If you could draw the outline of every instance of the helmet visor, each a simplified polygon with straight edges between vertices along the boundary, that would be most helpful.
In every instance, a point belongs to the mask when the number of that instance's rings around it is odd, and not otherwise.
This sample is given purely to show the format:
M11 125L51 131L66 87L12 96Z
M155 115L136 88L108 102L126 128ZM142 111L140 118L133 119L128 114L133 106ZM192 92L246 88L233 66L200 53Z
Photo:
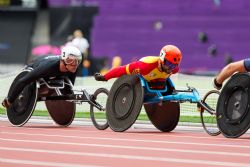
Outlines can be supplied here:
M79 63L79 62L76 56L72 55L70 55L63 61L68 65L74 65L74 64L78 65Z
M170 71L171 70L175 69L178 65L179 64L174 64L169 61L166 59L164 59L164 64L163 62L164 65L169 67Z

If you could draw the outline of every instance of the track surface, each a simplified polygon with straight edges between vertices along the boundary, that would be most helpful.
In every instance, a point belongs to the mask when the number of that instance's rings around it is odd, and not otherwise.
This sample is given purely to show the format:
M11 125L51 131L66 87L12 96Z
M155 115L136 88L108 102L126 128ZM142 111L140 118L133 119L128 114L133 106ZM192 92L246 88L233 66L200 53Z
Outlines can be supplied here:
M71 167L102 166L126 167L131 166L148 166L153 167L157 166L192 167L206 167L217 166L250 167L250 135L246 134L237 139L230 139L226 138L221 135L214 137L208 135L204 132L193 130L189 130L178 128L170 133L164 133L160 132L154 128L132 128L125 132L121 133L117 133L110 130L101 131L97 130L92 126L80 125L74 124L67 128L57 126L51 123L28 123L22 127L13 127L6 121L0 121L0 167L18 167L45 166Z

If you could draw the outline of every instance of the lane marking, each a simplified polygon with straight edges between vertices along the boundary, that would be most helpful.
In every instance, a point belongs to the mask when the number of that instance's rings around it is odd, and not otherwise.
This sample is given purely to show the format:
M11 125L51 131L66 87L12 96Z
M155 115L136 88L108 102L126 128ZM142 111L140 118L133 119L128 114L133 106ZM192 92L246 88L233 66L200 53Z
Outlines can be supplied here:
M84 143L66 142L57 142L53 141L35 140L26 140L8 139L4 139L0 138L0 140L7 141L16 142L33 143L37 143L41 144L42 143L48 144L69 145L79 146L98 147L109 148L124 149L141 150L160 151L172 152L187 153L205 154L216 155L224 155L233 156L246 157L250 157L250 155L249 153L231 152L211 151L194 150L188 149L175 149L161 148L149 147L131 146L125 146L105 144L88 144Z
M136 142L153 143L157 143L174 144L190 145L205 146L211 146L222 147L239 148L250 149L250 146L241 145L223 144L204 143L190 142L181 142L157 140L151 140L135 139L117 138L99 137L94 137L76 136L71 136L67 135L67 136L60 135L56 135L38 134L19 133L11 132L0 132L4 134L8 134L15 135L13 134L32 136L36 136L53 137L71 138L87 139L100 140L117 141L121 141ZM0 140L16 140L14 139L2 138L1 136ZM16 139L17 141L19 140L17 139Z
M73 127L61 128L55 126L55 127L51 125L52 126L48 126L48 128L42 127L28 127L30 126L22 127L18 127L4 126L0 126L1 127L6 129L7 128L11 129L16 128L21 128L25 130L32 130L37 129L45 131L54 131L56 128L56 130L61 132L65 132L65 129L70 132L77 132L81 133L84 131L82 130L69 129ZM150 131L145 131L145 133L142 131L137 132L139 131L130 132L132 131L124 132L123 133L123 134L130 135L134 135L136 132L136 135L141 136L149 136L166 137L166 133L161 132L157 130L152 130ZM186 137L190 138L205 139L225 140L225 138L215 138L210 136L204 137L198 136L178 135L173 135L172 133L176 132L174 131L172 132L167 134L169 138L170 137L176 137L181 138ZM83 129L87 132L94 133L100 132L101 131L95 130L89 130ZM112 134L116 132L111 131L103 131L100 133L105 134ZM151 132L156 132L159 134L148 134ZM78 126L74 128L84 128L84 127ZM90 128L93 126L88 126ZM206 135L205 131L204 134ZM85 126L86 129L87 126Z
M236 139L224 138L220 138L208 135L207 137L201 136L180 135L174 135L175 131L172 132L167 134L165 133L160 132L156 130L151 132L157 132L158 132L157 136L155 133L153 134L148 134L152 131L149 132L147 131L146 130L144 134L143 131L137 132L138 131L130 132L132 131L125 132L122 134L130 135L134 136L135 132L137 136L145 136L162 137L171 137L184 138L201 139L208 139L211 141L221 140L226 141L232 140L235 141L235 140L240 141L246 141L246 139L242 139L238 138ZM70 129L71 127L66 128L68 130L66 131L65 130L65 128L62 128L55 127L51 129L48 129L52 126L48 126L48 128L41 127L43 128L37 127L14 127L4 126L0 126L0 127L12 129L15 128L22 128L25 130L31 130L38 129L44 131L54 131L56 128L56 130L61 132L77 132L81 133L84 131L82 130L78 130ZM92 133L97 133L101 131L96 130L88 130L84 129L86 133L87 132ZM100 133L105 134L113 134L116 133L112 131L108 132L109 131L103 131ZM78 127L78 126L74 128L81 128L80 126ZM206 134L205 131L204 134ZM88 127L90 127L89 125ZM85 127L86 129L86 126Z
M39 153L45 153L65 155L70 155L87 156L105 158L110 158L115 159L113 158L122 159L136 160L158 161L166 162L183 163L193 164L212 165L232 167L249 167L250 164L242 163L238 163L219 161L214 161L198 160L182 159L184 158L178 159L180 158L169 158L146 156L127 155L119 154L121 155L115 154L93 153L82 152L62 151L56 151L41 149L32 149L20 148L16 148L0 147L1 150L10 151L30 152Z
M50 162L38 161L26 160L12 159L0 158L0 162L3 163L16 164L21 165L19 164L31 165L40 166L44 166L61 167L70 167L68 166L73 167L100 167L102 166L90 165L78 164L66 163L62 163Z

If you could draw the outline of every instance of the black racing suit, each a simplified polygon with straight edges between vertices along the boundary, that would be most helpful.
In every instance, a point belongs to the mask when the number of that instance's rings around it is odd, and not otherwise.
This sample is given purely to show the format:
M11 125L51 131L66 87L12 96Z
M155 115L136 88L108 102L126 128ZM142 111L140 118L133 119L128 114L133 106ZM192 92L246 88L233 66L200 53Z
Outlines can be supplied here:
M39 78L43 78L46 80L47 78L54 77L58 77L67 76L71 81L74 85L74 83L76 76L76 71L75 73L67 72L61 72L60 69L60 57L58 56L48 56L44 57L41 57L37 59L32 63L27 66L32 68L34 69L22 78L16 81L15 85L12 90L9 90L8 97L8 101L11 103L15 102L14 101L22 91L26 85L27 85L39 79Z

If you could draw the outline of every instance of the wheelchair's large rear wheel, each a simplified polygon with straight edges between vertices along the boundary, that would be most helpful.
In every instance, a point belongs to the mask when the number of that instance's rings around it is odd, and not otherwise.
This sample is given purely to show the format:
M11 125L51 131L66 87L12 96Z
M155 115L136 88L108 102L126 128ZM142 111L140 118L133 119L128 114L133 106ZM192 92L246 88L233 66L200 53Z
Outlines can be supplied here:
M13 126L21 126L25 124L30 118L32 115L36 105L37 96L38 92L36 85L36 82L34 82L24 87L26 88L23 89L23 90L15 100L12 104L7 110L7 115L10 122ZM29 70L23 70L22 72L17 75L12 84L10 88L9 92L13 91L13 89L16 85L16 81L28 74L31 71Z
M225 85L222 90L218 101L217 110L217 120L218 126L220 130L225 137L232 138L236 138L241 136L242 135L249 129L250 125L250 102L249 104L250 96L250 77L248 73L238 73L234 75L233 75Z
M163 103L158 103L144 104L144 107L145 109L149 119L156 128L163 132L169 132L173 130L174 130L178 123L180 114L180 106L178 102L161 102Z
M141 110L142 105L143 103L144 95L144 91L142 85L141 87L140 78L136 75L124 75L116 80L111 88L107 103L107 117L108 123L111 129L117 132L121 132L126 130L132 126L136 120Z
M94 101L103 107L103 110L101 110L97 109L94 105L90 105L90 113L91 119L95 127L100 130L104 130L108 128L109 127L106 116L106 103L108 98L109 92L107 89L103 88L99 88L94 92L93 97L92 97Z
M45 102L46 106L51 117L55 123L61 126L65 126L66 127L70 125L73 121L75 116L76 104L73 102L71 102L63 100L48 100L46 101ZM66 89L61 91L65 94L73 94L73 91L69 90L70 89ZM52 95L56 95L55 91Z

